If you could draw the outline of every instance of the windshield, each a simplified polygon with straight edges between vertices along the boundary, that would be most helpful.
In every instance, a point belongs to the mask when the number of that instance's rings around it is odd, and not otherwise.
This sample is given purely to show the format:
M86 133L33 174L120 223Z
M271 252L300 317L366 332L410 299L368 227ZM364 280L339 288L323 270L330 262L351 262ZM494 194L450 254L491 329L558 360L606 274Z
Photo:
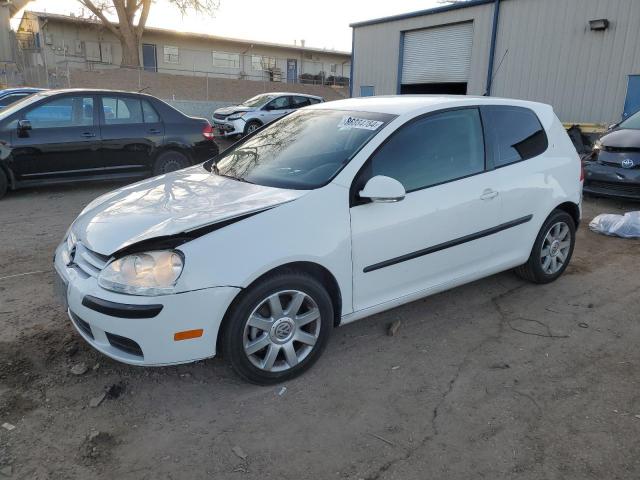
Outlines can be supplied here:
M42 95L37 93L28 96L15 102L4 108L0 112L0 122L17 111L28 105L29 105L41 99Z
M211 170L215 173L239 180L266 186L293 189L313 189L324 185L330 181L351 158L395 116L387 114L365 112L319 109L317 110L299 110L266 127L253 136L222 154Z
M627 129L639 129L640 131L640 111L638 111L627 119L620 123L618 127L618 128Z
M275 97L274 95L262 94L253 97L240 104L241 106L250 107L260 107L264 105L269 101Z

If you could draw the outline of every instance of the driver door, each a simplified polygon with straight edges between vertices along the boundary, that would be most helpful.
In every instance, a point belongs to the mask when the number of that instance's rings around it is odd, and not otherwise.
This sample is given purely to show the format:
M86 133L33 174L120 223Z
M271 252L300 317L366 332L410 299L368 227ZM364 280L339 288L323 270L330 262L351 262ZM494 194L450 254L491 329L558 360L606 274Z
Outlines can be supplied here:
M263 108L263 116L262 114L263 123L266 124L279 118L289 113L294 110L290 96L282 96L274 99L267 104Z
M97 124L97 113L94 108L94 95L78 95L56 96L20 113L17 118L27 120L31 123L31 130L12 130L12 160L11 167L18 181L22 181L68 177L99 172L101 168L100 153L100 133Z
M476 274L490 267L496 246L493 237L484 234L499 224L500 203L495 172L486 170L483 132L478 108L466 108L434 113L413 120L398 129L369 159L354 180L351 197L352 256L354 284L354 311L360 310L422 291L427 291L457 279ZM379 203L360 199L357 195L369 179L377 175L392 177L401 182L406 190L405 199L394 203Z

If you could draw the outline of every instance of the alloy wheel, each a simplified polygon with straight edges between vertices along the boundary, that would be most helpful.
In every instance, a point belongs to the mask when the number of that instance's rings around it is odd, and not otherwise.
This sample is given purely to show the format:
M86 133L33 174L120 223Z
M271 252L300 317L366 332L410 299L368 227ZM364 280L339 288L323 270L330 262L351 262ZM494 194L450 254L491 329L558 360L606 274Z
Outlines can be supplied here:
M243 336L244 352L253 365L262 370L272 372L280 372L291 369L303 361L312 351L320 335L321 323L320 311L315 301L306 293L296 290L285 290L273 294L262 300L254 310L246 321Z
M571 246L571 232L569 226L564 222L558 222L551 226L544 238L541 251L541 261L542 269L546 274L551 275L555 274L562 268L568 257Z

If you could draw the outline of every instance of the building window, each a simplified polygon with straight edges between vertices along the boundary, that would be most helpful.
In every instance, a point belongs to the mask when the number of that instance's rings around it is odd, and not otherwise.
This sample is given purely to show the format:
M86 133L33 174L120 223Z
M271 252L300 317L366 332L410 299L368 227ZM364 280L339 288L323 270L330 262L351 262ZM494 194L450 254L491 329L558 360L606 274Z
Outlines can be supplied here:
M168 46L164 45L164 63L180 64L179 55L179 48L175 46Z
M276 58L272 57L256 55L252 55L252 69L257 71L268 70L272 70L276 68Z
M337 65L335 64L330 64L330 72L334 74L336 73L337 69Z
M217 67L226 68L240 68L240 55L235 53L218 52L214 51L212 52L213 62L213 66Z

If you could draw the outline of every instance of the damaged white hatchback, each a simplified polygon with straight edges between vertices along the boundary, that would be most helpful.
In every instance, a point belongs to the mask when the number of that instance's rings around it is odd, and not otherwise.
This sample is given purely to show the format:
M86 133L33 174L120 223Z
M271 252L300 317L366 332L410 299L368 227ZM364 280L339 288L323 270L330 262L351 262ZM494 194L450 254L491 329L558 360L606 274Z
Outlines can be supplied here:
M91 201L74 222L54 255L60 294L74 327L89 344L114 359L134 365L167 365L200 360L220 353L248 381L265 384L282 381L303 372L319 357L334 327L512 267L523 277L539 284L555 280L567 267L573 250L581 203L581 165L577 154L551 107L537 103L489 98L402 96L344 100L304 108L252 134L208 162L121 188Z

